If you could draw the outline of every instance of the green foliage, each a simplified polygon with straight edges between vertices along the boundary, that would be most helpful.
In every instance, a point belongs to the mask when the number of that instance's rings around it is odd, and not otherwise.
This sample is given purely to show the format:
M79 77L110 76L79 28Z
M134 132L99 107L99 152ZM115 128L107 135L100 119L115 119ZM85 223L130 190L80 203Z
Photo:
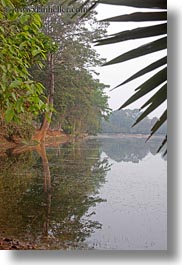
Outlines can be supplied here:
M1 107L4 113L4 117L8 122L12 121L19 122L22 113L31 113L35 115L47 110L48 106L41 98L44 92L44 88L41 83L34 81L29 74L29 68L33 65L37 65L41 66L43 61L46 59L48 52L51 52L54 48L50 39L40 31L42 25L40 17L38 14L17 12L13 9L9 11L2 9L0 20L1 27L0 28L0 51L1 49L0 58L0 76L2 81L0 85L0 101ZM8 2L4 1L4 7L9 6ZM19 7L19 2L15 1L16 6Z
M32 115L28 113L23 113L22 115L21 113L19 118L21 121L21 123L17 123L12 121L10 122L9 123L8 118L10 119L7 115L6 120L3 117L3 115L0 116L0 121L1 135L9 141L17 141L15 140L22 138L20 139L30 140L34 132L34 128L32 122ZM12 115L11 113L12 109L9 113L10 117Z
M95 134L100 130L100 126L101 118L108 115L106 114L109 110L107 103L107 97L103 91L104 85L100 84L98 80L94 80L91 75L86 72L75 72L71 71L76 75L71 79L74 81L74 85L71 86L69 79L66 83L60 80L59 84L61 88L56 92L55 103L55 107L57 111L53 120L55 125L55 122L60 123L62 127L67 133L71 133L77 135L84 133Z
M61 120L62 125L67 132L75 134L85 131L89 131L94 133L99 130L101 117L108 111L107 98L102 90L104 86L94 79L87 68L93 66L104 63L91 47L90 43L95 39L99 37L103 37L106 32L105 29L107 23L98 24L91 15L82 21L78 20L73 20L66 14L59 15L55 13L42 14L43 24L39 15L35 13L24 13L17 10L32 4L42 4L47 1L3 1L2 9L0 33L1 37L0 46L1 50L0 61L0 74L2 81L0 88L0 102L2 107L3 119L7 122L15 124L16 122L20 123L23 116L25 116L29 113L35 116L43 112L50 112L50 106L46 103L46 94L48 97L49 81L49 70L47 58L47 54L51 52L55 52L55 47L59 47L55 57L55 67L56 71L55 75L57 79L55 99L56 108L58 112L54 115L53 119L59 121L64 117L63 121ZM60 4L59 1L49 1L49 4ZM73 4L75 8L79 6L80 2ZM54 39L56 45L53 45L50 38ZM44 72L40 70L45 66ZM8 6L11 9L3 9ZM63 80L63 76L68 78ZM33 71L29 71L33 67Z
M51 13L42 15L42 19L44 23L43 31L49 36L51 36L57 44L59 50L54 54L55 62L54 66L55 82L55 87L54 106L56 111L53 115L51 126L61 128L67 133L77 135L81 133L89 133L96 134L100 129L101 116L107 116L109 110L107 101L107 97L104 92L105 85L95 79L92 67L105 63L91 46L91 42L96 38L104 36L106 32L105 28L107 24L97 24L93 15L81 20L74 20L70 19L69 14L63 14ZM31 72L35 79L41 82L46 86L49 82L49 68L48 64L43 72L36 68L32 68ZM54 2L54 4L59 1L49 1L50 3ZM49 92L47 89L46 91L47 95Z

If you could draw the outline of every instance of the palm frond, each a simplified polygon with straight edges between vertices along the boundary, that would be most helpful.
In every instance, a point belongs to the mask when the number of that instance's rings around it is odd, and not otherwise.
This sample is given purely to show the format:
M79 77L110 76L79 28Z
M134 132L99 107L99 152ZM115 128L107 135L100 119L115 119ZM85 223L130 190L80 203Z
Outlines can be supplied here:
M140 0L136 1L132 0L100 0L99 3L121 6L126 6L133 7L154 9L158 11L153 12L141 12L112 17L103 20L101 21L116 22L138 22L163 21L157 25L153 25L145 27L136 27L135 29L124 31L111 35L104 39L98 40L97 39L96 46L119 43L130 40L133 40L160 36L160 38L134 49L132 49L105 63L104 66L120 63L154 53L163 50L167 49L167 28L167 23L162 23L167 20L167 11L162 11L167 8L167 1L159 0ZM152 71L156 70L157 72L145 82L135 89L135 93L120 107L120 109L124 108L139 99L143 97L154 89L158 88L154 95L141 106L141 109L147 109L138 117L133 126L137 124L167 100L167 66L162 70L158 68L167 64L167 56L159 58L154 62L143 68L115 87L114 89L120 87L125 84ZM163 124L167 119L167 111L166 109L151 130L150 138ZM167 136L163 142L161 147L159 150L164 146L167 141ZM161 11L156 9L162 9Z
M166 21L167 19L167 12L135 12L135 13L124 15L122 15L105 19L104 19L99 22L142 22L159 21Z
M97 3L118 6L125 6L142 9L146 8L150 10L143 12L137 12L104 19L101 21L108 22L134 22L138 23L145 22L154 22L159 21L158 25L154 24L149 26L139 27L136 23L136 28L131 30L123 31L111 35L103 39L95 41L96 46L119 43L130 40L134 41L138 39L154 37L160 37L139 47L120 54L120 55L105 63L104 66L121 63L160 51L167 49L167 37L163 35L167 35L167 24L163 22L167 20L167 0L99 0L94 2L94 5L90 7L89 11L95 7ZM155 88L158 88L154 95L142 105L140 109L147 108L136 121L135 124L139 122L153 111L167 99L167 67L161 70L160 67L167 64L167 57L159 58L155 61L137 72L115 87L114 89L120 87L125 84L152 71L156 70L156 73L141 85L135 89L135 93L120 107L120 109L125 107L146 95ZM149 138L158 130L167 119L167 111L166 109L151 130L151 134ZM163 141L161 149L167 141L167 136L165 141ZM86 0L83 3L84 6L90 2ZM70 2L75 2L78 0L74 0Z
M105 66L119 63L124 62L128 60L134 59L138 57L140 57L144 55L150 54L158 51L163 50L167 48L167 40L166 36L155 41L150 42L137 48L125 53L115 58L110 61L105 63L103 66Z
M166 56L164 57L163 58L158 60L139 71L124 81L123 82L112 89L111 90L115 89L131 81L148 73L156 69L157 69L162 66L167 64L167 58Z
M140 8L144 8L161 9L167 9L167 1L165 0L137 0L139 1L133 0L100 0L97 2L104 4L114 5L125 6Z
M167 34L167 23L163 24L146 27L138 28L133 30L129 30L120 32L109 38L106 38L102 40L96 41L99 42L95 45L97 46L101 45L112 44L129 40L151 37L160 35Z
M166 81L167 73L167 68L164 68L156 74L154 75L146 81L141 85L135 89L136 93L127 100L120 108L121 109L126 107L134 102L144 96L148 93L150 92L157 87Z
M158 152L160 152L163 147L167 144L167 134L161 145L157 151ZM167 154L167 149L166 149L163 155L164 156L168 155Z
M146 117L153 111L157 108L164 102L166 97L167 97L167 84L166 84L160 88L159 91L157 91L144 105L140 108L142 109L149 105L149 106L139 117L133 125L132 127L139 123L142 120Z
M156 133L159 128L167 121L167 110L164 111L164 112L158 120L154 125L151 130L151 133L147 140L149 140L152 136L152 135Z

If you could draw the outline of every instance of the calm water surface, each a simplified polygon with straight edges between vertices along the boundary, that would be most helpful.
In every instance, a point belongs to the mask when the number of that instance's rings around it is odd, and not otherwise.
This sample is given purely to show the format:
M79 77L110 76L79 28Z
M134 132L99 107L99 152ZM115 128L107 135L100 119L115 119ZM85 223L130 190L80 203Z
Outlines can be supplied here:
M62 145L57 148L43 147L33 151L15 155L9 152L6 158L1 158L0 169L0 237L10 237L21 241L35 243L40 249L87 249L140 250L165 250L167 246L167 160L155 152L163 139L153 139L145 145L145 139L139 138L132 138L102 137L85 140L79 143Z

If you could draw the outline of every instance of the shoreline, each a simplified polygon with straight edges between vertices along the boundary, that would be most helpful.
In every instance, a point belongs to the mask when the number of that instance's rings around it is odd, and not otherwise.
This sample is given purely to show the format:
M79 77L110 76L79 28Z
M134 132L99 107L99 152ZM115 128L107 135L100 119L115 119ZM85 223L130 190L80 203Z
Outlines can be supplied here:
M146 139L150 136L149 135L143 134L123 134L125 133L111 134L106 133L95 135L97 136L91 135L85 135L76 139L72 136L61 133L56 135L51 135L49 132L46 136L46 139L44 143L46 148L47 147L57 147L61 144L83 140L92 139L125 139L129 138L132 139L132 138L139 139ZM0 137L0 157L5 156L7 156L7 150L11 150L16 153L16 150L18 150L18 153L22 151L22 152L35 149L37 145L38 147L41 143L34 141L30 141L26 143L23 139L19 139L19 141L17 142L13 142L7 141L4 137ZM166 136L164 135L154 135L148 140L157 139L162 139Z
M150 135L148 134L130 134L118 133L112 134L106 133L102 133L104 134L99 134L95 136L88 136L85 138L90 139L103 139L112 138L112 139L114 138L119 139L126 138L130 138L147 139ZM157 134L159 135L152 135L153 136L149 139L161 139L166 136L164 135L166 134L159 134L161 135Z

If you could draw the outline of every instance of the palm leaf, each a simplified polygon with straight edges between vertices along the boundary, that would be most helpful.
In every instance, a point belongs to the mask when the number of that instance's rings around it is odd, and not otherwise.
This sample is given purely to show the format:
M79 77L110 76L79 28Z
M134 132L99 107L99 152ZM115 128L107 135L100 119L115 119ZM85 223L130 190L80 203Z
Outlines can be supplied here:
M155 41L148 43L130 51L123 54L119 56L104 64L103 66L120 63L125 61L139 57L158 51L162 50L167 48L167 37L163 37Z
M159 119L154 125L151 130L151 133L147 140L149 140L152 136L155 132L156 133L159 128L166 122L167 118L167 110L165 110L161 117Z
M141 22L148 21L146 22L153 21L166 21L167 19L167 12L137 12L132 14L122 15L105 19L104 19L99 22Z
M164 57L144 68L133 75L129 78L127 79L123 82L117 86L112 89L112 90L118 88L118 87L123 85L135 79L144 75L145 74L157 69L158 68L166 64L167 62L167 58L166 56Z
M140 27L129 31L125 31L114 34L104 39L97 41L97 45L102 45L118 43L124 41L150 37L155 36L161 36L167 33L167 24L161 24L140 28ZM167 36L159 39L122 54L108 62L103 65L110 65L123 62L140 57L144 55L148 55L154 52L162 50L167 48ZM127 100L120 108L120 109L125 107L132 103L141 98L154 89L166 82L167 82L167 68L161 70L135 89L136 93ZM108 18L101 21L118 22L125 21L129 22L134 21L138 22L145 21L163 21L167 19L167 12L140 12L136 13L124 15ZM137 124L162 104L167 98L167 84L165 84L159 88L157 92L147 101L143 105L141 109L148 107L140 116L136 121L133 126ZM109 4L118 5L122 6L123 5L134 7L146 8L165 9L167 8L167 1L144 1L140 0L138 1L122 0L114 1L106 0L102 0L99 2ZM159 59L153 63L142 69L127 79L119 85L117 87L121 86L151 71L156 70L167 63L167 58L165 57ZM149 138L158 130L167 119L167 109L161 116L151 130L151 134ZM164 146L167 141L167 137L166 137L158 151ZM166 150L165 154L168 152Z
M163 21L167 20L167 12L163 10L167 9L167 0L99 0L94 3L97 3L120 6L125 6L144 9L143 8L152 9L152 12L139 12L108 18L101 21L116 22L133 22ZM167 82L167 68L166 68L159 71L141 85L135 89L136 93L127 100L119 109L123 108L141 98L155 88L159 87L158 91L148 100L146 102L141 108L148 107L136 121L135 125L154 110L167 99L167 84L165 84L161 87L162 84ZM124 31L111 35L107 38L96 41L96 45L101 45L112 44L137 39L161 36L167 33L167 25L163 23L162 24L145 27L138 27L132 30ZM135 49L129 50L128 52L124 53L104 64L104 66L120 63L157 52L167 48L167 37L163 37L143 45ZM153 63L135 73L119 85L117 87L121 86L143 75L159 68L167 63L167 58L163 57L158 59ZM151 134L149 138L158 130L167 119L167 111L166 109L151 130ZM162 147L167 142L167 138L162 142ZM83 3L85 6L90 1L85 1ZM89 11L96 6L93 4L89 10ZM72 2L76 2L78 0L72 0ZM160 12L156 9L162 10Z
M126 101L120 108L120 109L124 108L137 100L141 98L145 95L150 92L161 84L165 82L166 81L167 73L167 68L164 68L156 74L150 78L145 82L134 90L138 91Z
M167 1L163 0L130 0L99 0L98 2L102 4L116 5L123 6L127 6L141 8L163 9L167 9Z
M88 8L86 13L81 16L81 18L83 18L87 16L91 10L92 10L99 4L96 2L94 3Z
M167 134L161 145L157 151L158 152L162 151L161 150L167 142ZM167 153L167 149L164 154L164 157Z
M133 127L146 117L147 117L147 115L151 113L151 112L157 108L166 100L167 94L167 84L163 85L165 86L162 86L158 92L154 94L155 95L151 97L141 108L142 109L146 107L146 106L150 104L150 105L139 117L133 125L132 127Z
M123 31L114 35L113 37L107 38L99 41L96 45L97 46L109 44L112 44L129 40L156 36L164 34L168 33L167 32L167 23L153 26L139 28L132 30Z
M147 106L151 103L155 101L159 101L160 100L164 101L167 97L167 84L166 84L160 88L146 103L142 105L141 109L145 108Z

